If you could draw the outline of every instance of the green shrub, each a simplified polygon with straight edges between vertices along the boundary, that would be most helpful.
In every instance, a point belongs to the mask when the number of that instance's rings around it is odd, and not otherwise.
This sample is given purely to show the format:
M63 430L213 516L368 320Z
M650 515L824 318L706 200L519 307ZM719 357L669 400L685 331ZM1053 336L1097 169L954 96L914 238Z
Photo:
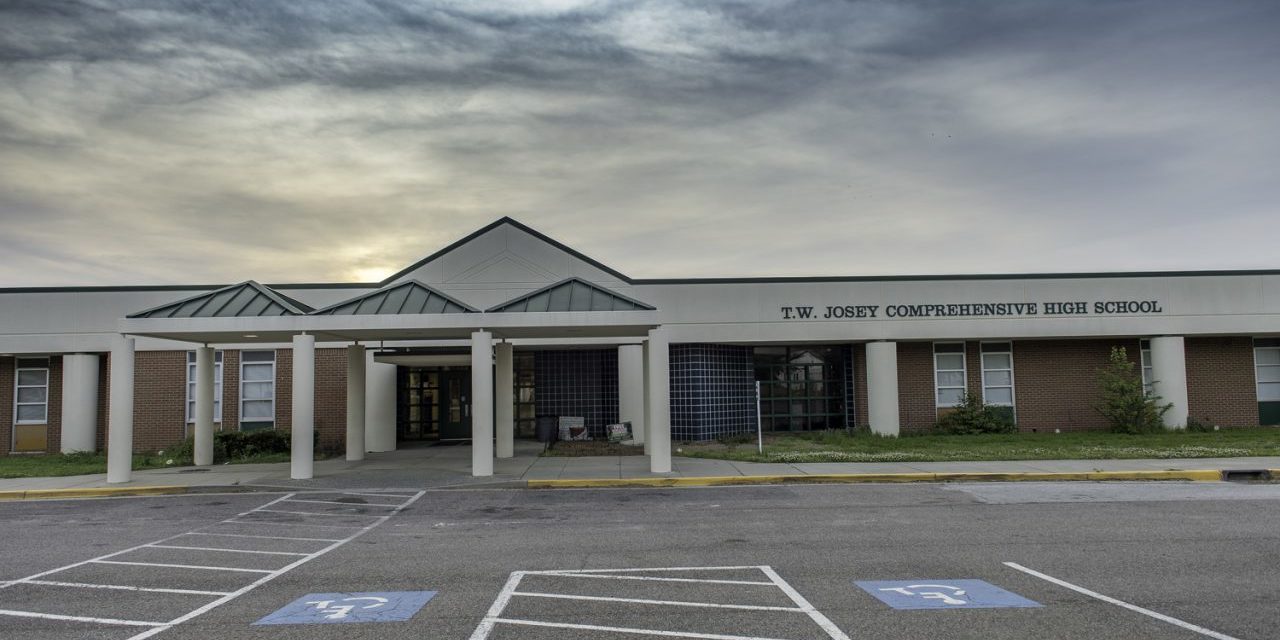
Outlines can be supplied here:
M1218 426L1206 421L1202 421L1190 416L1189 415L1186 425L1186 429L1188 432L1199 433L1204 433L1217 431L1219 430Z
M1118 433L1137 434L1164 431L1163 415L1172 408L1172 403L1160 404L1158 395L1147 393L1141 377L1123 347L1112 347L1108 365L1097 373L1103 399L1096 408L1110 422L1111 430Z
M218 431L214 433L213 452L213 464L221 464L229 461L247 459L261 455L287 453L291 453L291 432L286 430L263 429L252 431ZM164 458L174 460L174 467L194 464L194 437L189 437L164 451ZM318 448L319 434L317 430L313 434L314 444Z
M996 407L984 403L981 397L966 393L962 397L960 404L937 421L934 428L935 432L953 435L966 435L992 433L1016 433L1016 426L1007 413Z

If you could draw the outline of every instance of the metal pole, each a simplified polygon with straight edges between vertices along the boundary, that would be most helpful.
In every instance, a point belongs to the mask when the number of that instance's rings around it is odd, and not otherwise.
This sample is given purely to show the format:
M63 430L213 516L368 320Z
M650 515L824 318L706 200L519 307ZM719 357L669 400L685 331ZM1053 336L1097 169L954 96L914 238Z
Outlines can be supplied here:
M764 427L763 422L760 418L760 381L756 379L755 384L755 447L756 451L760 452L760 456L764 456Z

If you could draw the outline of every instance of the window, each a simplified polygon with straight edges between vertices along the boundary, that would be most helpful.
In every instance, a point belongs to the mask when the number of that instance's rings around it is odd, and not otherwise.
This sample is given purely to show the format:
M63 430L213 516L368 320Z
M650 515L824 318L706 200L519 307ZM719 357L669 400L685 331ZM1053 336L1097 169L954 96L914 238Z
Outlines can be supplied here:
M187 423L195 423L195 417L194 413L196 392L196 352L192 351L187 353L187 372L186 419ZM217 350L214 355L214 423L222 423L223 371L223 352Z
M936 390L936 406L940 408L959 406L966 390L966 369L965 350L963 341L953 343L934 343L935 382Z
M18 358L17 363L15 381L15 399L14 420L15 424L47 424L48 404L49 363L48 358Z
M275 405L275 351L245 351L241 353L240 390L240 430L266 429L274 427Z
M753 348L755 379L761 383L761 400L762 428L769 430L806 430L843 428L846 422L844 400L844 352L839 346L813 346L800 347L762 346Z
M1012 411L1015 404L1013 362L1011 342L982 342L981 347L983 393L984 403L997 407L1008 414L1006 417L1013 419Z
M1142 380L1145 392L1149 395L1153 393L1153 388L1154 378L1150 340L1144 339L1140 341L1140 362L1142 374Z
M513 363L515 403L515 429L517 437L531 437L535 435L535 422L536 412L534 398L535 389L534 380L534 353L515 353Z
M1280 402L1280 340L1256 340L1254 349L1256 370L1257 396L1258 402Z

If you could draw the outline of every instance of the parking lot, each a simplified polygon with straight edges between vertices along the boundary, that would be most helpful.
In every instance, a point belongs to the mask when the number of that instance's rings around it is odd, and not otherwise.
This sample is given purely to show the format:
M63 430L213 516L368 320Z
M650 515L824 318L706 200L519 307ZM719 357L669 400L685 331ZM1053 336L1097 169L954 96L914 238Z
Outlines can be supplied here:
M6 554L0 579L0 636L27 638L460 638L485 639L638 637L735 638L790 640L860 638L1269 638L1279 629L1280 485L1062 483L1050 485L777 486L650 490L351 492L262 493L0 503L0 534Z

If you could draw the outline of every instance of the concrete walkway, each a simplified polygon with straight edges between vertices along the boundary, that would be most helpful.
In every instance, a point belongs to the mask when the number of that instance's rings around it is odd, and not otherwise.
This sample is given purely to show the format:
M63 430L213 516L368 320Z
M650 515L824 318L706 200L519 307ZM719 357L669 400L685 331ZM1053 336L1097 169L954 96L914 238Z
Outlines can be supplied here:
M469 446L412 447L392 452L370 454L361 462L348 462L340 458L316 462L314 479L301 481L289 479L289 463L226 465L203 468L190 467L135 471L131 483L107 485L105 474L43 478L0 479L0 492L109 487L169 486L212 488L217 487L258 487L404 489L521 486L529 480L598 479L849 474L990 473L1092 472L1100 471L1235 470L1280 469L1280 457L1168 459L995 461L989 462L829 463L758 463L674 457L672 474L651 474L647 456L539 457L541 444L517 440L515 458L495 460L495 476L485 479L470 476L471 450Z

